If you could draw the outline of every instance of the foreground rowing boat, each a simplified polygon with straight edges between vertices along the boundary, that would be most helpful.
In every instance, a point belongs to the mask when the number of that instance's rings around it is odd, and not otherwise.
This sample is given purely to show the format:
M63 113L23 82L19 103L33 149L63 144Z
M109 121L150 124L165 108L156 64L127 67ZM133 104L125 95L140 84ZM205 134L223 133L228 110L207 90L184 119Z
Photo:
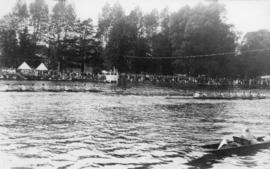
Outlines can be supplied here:
M202 146L202 148L205 148L206 150L206 152L218 155L226 155L237 154L241 154L250 152L255 151L260 149L264 149L270 147L270 142L259 142L261 143L254 144L244 145L236 147L230 147L226 148L218 149L219 143L211 144Z
M265 149L270 147L270 141L266 142L262 141L266 138L264 137L259 137L256 139L260 142L257 144L250 144L248 140L243 139L239 137L233 137L233 141L229 141L228 143L231 144L236 142L244 144L241 146L231 146L229 145L222 148L218 150L219 144L221 143L210 144L202 146L202 148L204 148L207 153L202 156L198 158L193 159L187 162L186 164L190 166L194 166L196 168L213 168L213 164L218 162L225 157L231 156L233 155L242 156L246 156L255 155L259 149Z

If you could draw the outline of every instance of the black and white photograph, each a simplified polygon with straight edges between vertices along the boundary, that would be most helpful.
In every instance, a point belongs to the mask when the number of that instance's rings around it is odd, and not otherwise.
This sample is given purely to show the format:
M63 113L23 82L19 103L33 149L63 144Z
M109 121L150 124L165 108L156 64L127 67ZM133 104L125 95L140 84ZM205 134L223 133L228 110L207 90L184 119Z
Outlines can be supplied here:
M270 0L0 0L0 169L270 169Z

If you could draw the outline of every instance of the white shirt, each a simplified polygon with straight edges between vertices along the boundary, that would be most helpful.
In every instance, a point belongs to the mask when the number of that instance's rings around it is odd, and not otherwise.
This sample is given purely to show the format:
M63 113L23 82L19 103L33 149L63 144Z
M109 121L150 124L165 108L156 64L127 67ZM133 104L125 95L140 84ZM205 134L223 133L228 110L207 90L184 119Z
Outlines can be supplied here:
M243 135L243 138L250 141L254 139L254 137L249 130L248 133L246 130Z

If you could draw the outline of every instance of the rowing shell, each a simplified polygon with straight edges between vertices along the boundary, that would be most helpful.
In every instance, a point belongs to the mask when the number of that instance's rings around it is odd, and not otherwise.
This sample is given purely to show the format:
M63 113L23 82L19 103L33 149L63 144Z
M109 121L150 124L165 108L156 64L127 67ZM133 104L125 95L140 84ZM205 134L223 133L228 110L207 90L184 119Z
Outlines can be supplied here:
M240 154L244 154L255 151L261 149L265 149L270 147L270 142L263 142L261 143L253 144L240 146L238 147L223 148L218 150L219 143L207 145L202 146L202 147L207 149L206 152L218 155L223 155Z

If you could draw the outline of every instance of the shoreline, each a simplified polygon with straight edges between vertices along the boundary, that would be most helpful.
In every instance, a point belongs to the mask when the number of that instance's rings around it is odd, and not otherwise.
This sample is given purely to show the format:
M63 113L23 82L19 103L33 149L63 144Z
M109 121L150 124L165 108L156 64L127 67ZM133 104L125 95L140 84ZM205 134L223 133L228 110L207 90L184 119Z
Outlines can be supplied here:
M257 88L238 88L240 87L213 88L208 86L206 87L197 86L197 87L192 86L186 87L179 87L173 88L175 87L162 86L150 84L130 84L123 87L118 85L114 83L103 83L93 82L71 81L45 81L15 80L0 80L0 92L46 92L59 93L63 92L70 93L102 93L108 95L125 95L148 96L170 96L191 97L197 91L208 92L243 92L252 91L256 92L264 90L267 91L267 89Z
M91 82L57 81L32 81L26 80L22 81L12 80L0 80L0 92L51 92L58 93L62 92L71 93L77 93L81 92L88 93L102 93L108 95L130 95L153 96L183 96L187 95L191 96L193 93L186 93L186 91L181 89L174 89L170 88L151 85L147 84L143 85L134 85L126 87L121 87L114 83L103 83Z

